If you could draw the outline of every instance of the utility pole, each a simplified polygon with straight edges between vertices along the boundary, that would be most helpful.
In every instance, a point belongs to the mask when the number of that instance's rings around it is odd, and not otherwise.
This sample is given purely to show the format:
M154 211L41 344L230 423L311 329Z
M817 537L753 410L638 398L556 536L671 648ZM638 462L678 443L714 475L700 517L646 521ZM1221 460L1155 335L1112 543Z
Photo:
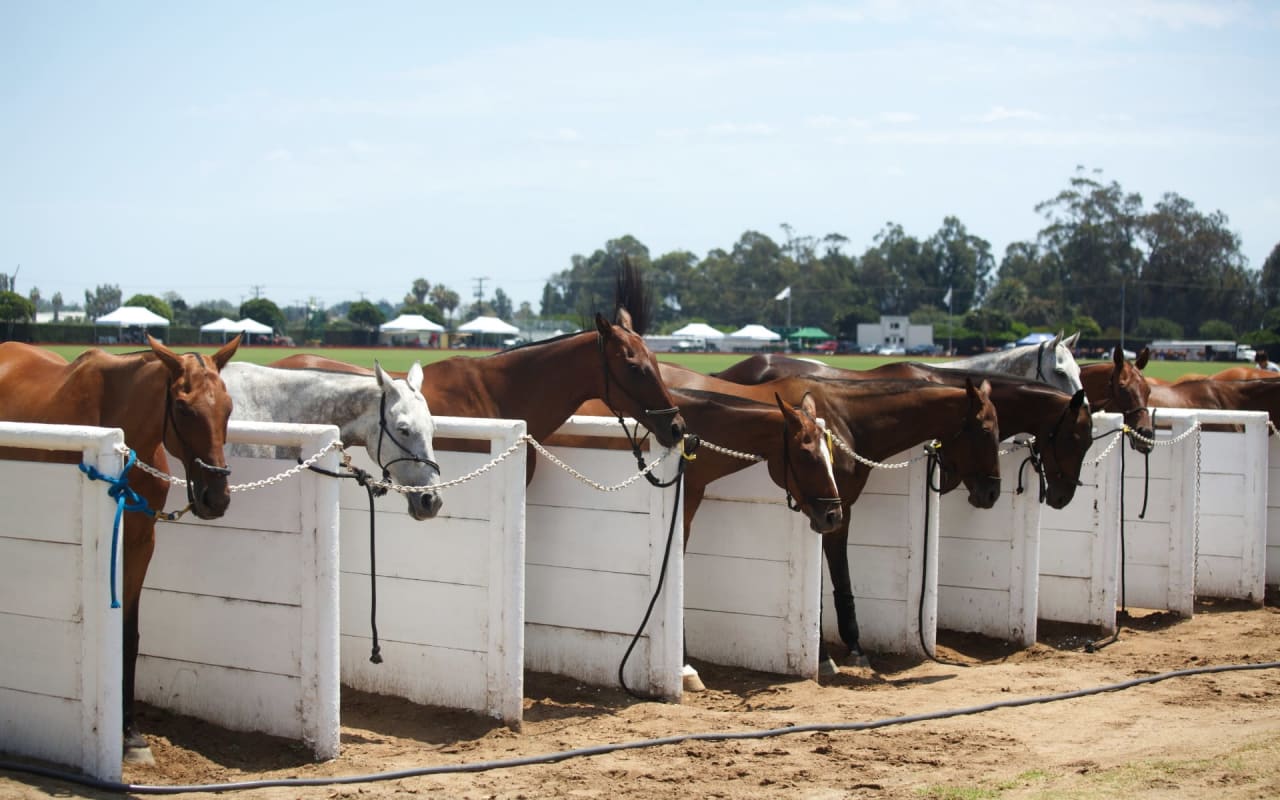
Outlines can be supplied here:
M483 293L484 282L492 279L484 275L484 277L479 277L472 279L476 282L475 299L475 303L478 310L484 299L484 291Z
M261 290L265 287L263 285L250 285L255 299L260 299Z

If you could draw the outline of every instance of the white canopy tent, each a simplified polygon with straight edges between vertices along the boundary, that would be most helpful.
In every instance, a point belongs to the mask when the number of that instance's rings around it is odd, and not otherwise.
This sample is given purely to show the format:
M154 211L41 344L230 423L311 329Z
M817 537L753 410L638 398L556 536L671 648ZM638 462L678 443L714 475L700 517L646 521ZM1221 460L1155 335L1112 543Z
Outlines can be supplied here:
M503 337L516 336L520 330L515 326L505 322L495 316L479 316L458 327L458 333L475 335L479 343L488 343L499 346Z
M271 336L274 332L272 328L251 318L245 318L236 322L224 317L199 327L201 334L208 333L221 333L224 343L230 334L240 333L249 335L244 338L247 344L253 335L264 336Z
M727 338L747 339L759 341L777 341L782 338L779 334L759 324L749 324L729 334Z
M124 339L123 331L127 328L140 328L145 329L151 327L169 327L170 321L144 307L136 306L121 306L113 311L95 319L94 324L95 329L99 326L120 328L122 336L116 337L110 337L110 342L99 341L103 343L113 343L117 338ZM142 341L140 336L134 341Z
M200 333L223 333L237 331L236 322L226 317L222 317L214 321L205 324L200 327Z
M444 327L419 314L402 314L399 316L381 325L379 329L381 343L392 343L418 345L422 345L422 338L421 334L426 333L429 342L436 334L444 333Z
M701 338L707 340L717 340L722 339L726 336L722 332L705 323L690 323L672 332L671 336Z

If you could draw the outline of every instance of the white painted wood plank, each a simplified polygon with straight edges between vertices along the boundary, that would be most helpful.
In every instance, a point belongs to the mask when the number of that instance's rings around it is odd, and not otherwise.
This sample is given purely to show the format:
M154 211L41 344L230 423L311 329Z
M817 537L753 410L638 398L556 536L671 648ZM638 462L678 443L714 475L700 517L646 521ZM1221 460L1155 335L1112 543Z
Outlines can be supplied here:
M71 544L23 539L0 538L0 609L10 613L42 618L78 622L81 615L79 594L82 548Z
M77 700L81 699L81 626L71 622L0 613L0 640L7 643L8 656L0 664L0 686L14 690Z
M533 624L630 635L640 623L650 597L649 575L642 576L569 569L558 567L530 564L526 567L526 638L529 624Z
M175 712L203 719L232 730L261 732L282 737L300 738L301 683L297 677L142 655L139 659L136 697L144 701Z
M158 590L144 589L140 610L140 628L146 632L141 641L141 652L155 657L291 676L299 675L302 643L296 607Z
M210 527L197 522L157 526L157 549L147 573L147 586L152 589L235 598L287 605L298 605L302 579L299 566L301 538L297 533Z
M487 596L484 589L471 586L380 577L377 582L379 639L482 652L487 650ZM344 636L370 636L370 587L368 577L344 573L341 577L341 631Z
M345 684L359 690L404 698L417 704L434 705L492 714L486 703L486 654L470 650L460 650L380 639L383 664L369 665L371 639L366 636L343 635L341 643L342 670Z

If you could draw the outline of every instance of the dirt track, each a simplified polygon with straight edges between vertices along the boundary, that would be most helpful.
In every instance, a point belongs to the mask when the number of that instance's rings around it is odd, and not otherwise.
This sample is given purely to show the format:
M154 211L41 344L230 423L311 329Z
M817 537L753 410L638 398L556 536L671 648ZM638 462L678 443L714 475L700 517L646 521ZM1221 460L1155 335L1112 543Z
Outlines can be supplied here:
M398 797L421 794L462 798L607 797L833 798L1150 797L1274 798L1280 796L1280 669L1179 678L1117 693L868 731L794 734L759 740L691 742L509 769L343 786L265 789L220 796L265 798ZM1156 613L1135 618L1114 643L1092 654L1080 651L1088 631L1042 627L1039 644L1022 652L985 639L942 634L939 657L954 664L873 658L873 669L849 668L821 684L700 664L710 690L675 705L638 702L623 694L537 673L527 676L524 731L516 733L480 717L345 690L341 758L316 765L297 746L271 737L235 734L148 708L142 720L159 764L154 768L126 767L125 779L135 783L175 784L358 774L542 754L580 747L697 732L767 729L820 722L855 722L976 705L1012 698L1057 693L1198 666L1280 660L1280 609L1202 604L1195 618L1183 621ZM108 797L43 779L0 774L0 798L58 796Z

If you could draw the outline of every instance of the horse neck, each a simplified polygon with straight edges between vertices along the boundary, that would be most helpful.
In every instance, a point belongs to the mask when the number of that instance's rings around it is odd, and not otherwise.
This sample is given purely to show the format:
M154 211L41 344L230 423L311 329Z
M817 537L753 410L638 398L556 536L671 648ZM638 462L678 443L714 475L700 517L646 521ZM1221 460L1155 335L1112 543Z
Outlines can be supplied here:
M854 449L864 457L880 460L932 439L946 440L958 432L964 423L969 401L965 389L929 384L905 392L890 394L873 393L860 395L844 391L836 407L854 439Z
M150 459L152 454L162 445L168 398L169 373L167 367L156 358L142 355L108 356L100 367L102 395L99 406L101 413L99 424L106 427L119 427L124 433L126 444L145 459Z
M681 413L690 429L698 432L699 437L706 441L723 447L769 458L780 448L782 437L782 412L775 407L761 404L753 407L740 407L718 403L712 399L680 394L677 399ZM742 467L749 466L749 462L740 462Z
M492 407L499 417L526 420L529 435L537 439L546 437L567 420L587 400L604 397L604 362L599 350L599 334L593 330L548 342L518 348L474 361L474 369Z
M380 416L381 389L376 380L366 376L337 373L321 373L297 370L273 370L270 378L279 390L274 398L278 408L267 410L267 419L282 420L307 424L330 424L339 427L341 441L347 445L367 445L376 430Z
M1044 424L1051 425L1057 421L1070 399L1063 395L1052 394L1021 384L999 381L991 383L991 401L996 408L1000 435L1004 438L1018 433L1039 435Z

